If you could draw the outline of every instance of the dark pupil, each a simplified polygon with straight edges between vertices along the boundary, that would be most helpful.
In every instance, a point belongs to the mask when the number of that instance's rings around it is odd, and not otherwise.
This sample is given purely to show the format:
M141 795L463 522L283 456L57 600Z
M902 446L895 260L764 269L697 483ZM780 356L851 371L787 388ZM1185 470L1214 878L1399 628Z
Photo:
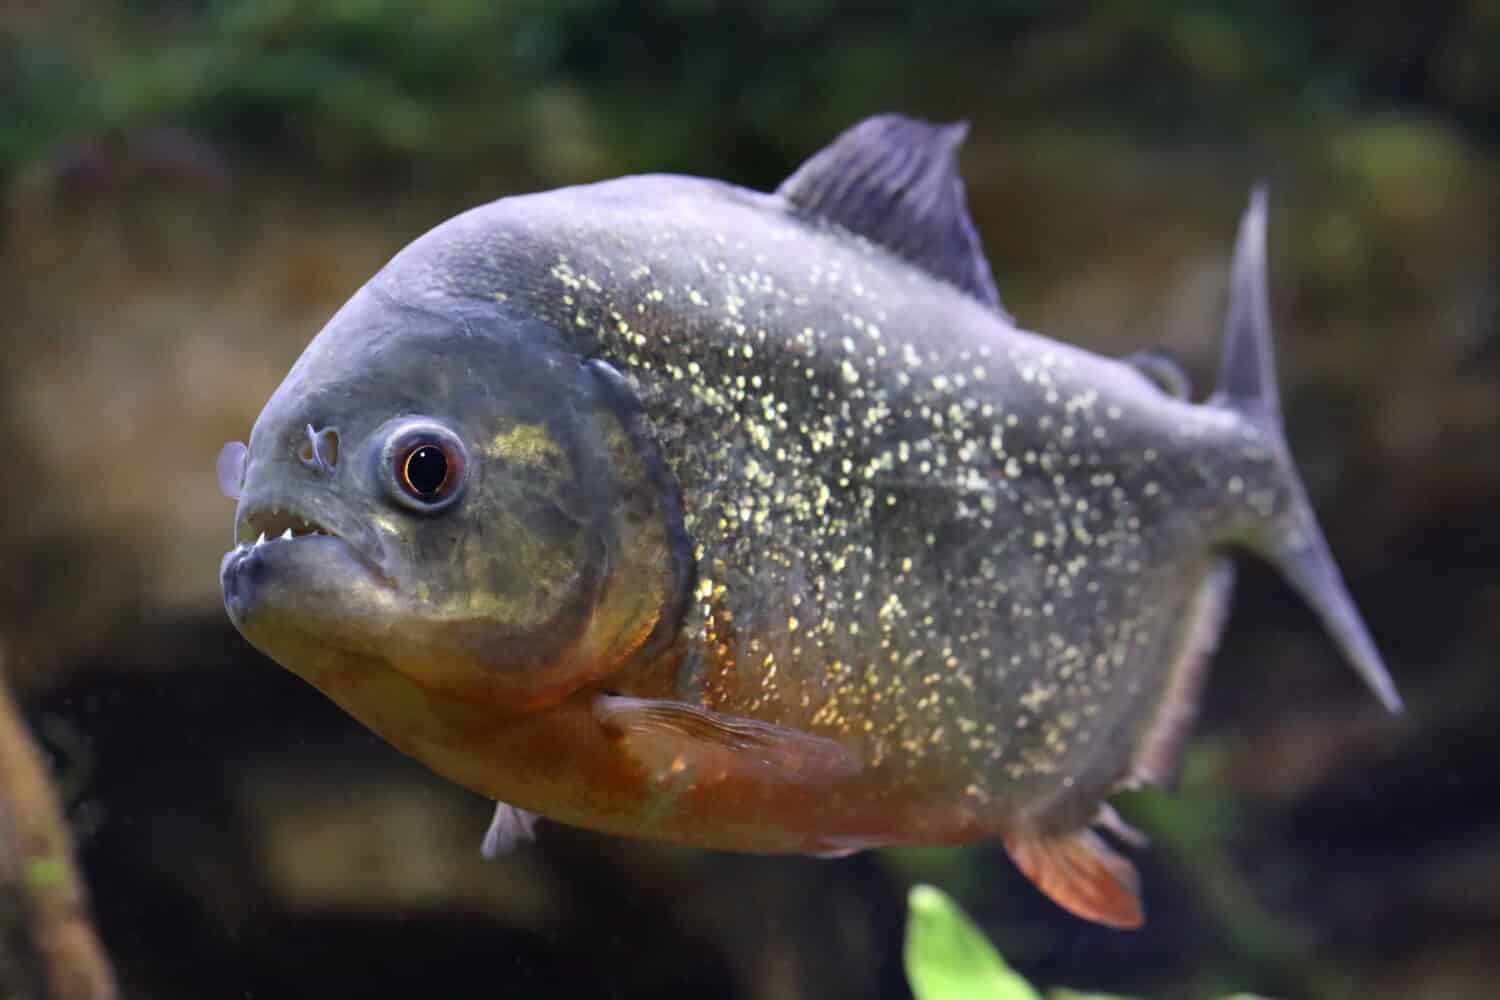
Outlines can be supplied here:
M441 490L447 478L448 472L448 461L441 448L431 445L421 445L410 453L405 463L405 475L407 483L416 494L425 499L431 499Z

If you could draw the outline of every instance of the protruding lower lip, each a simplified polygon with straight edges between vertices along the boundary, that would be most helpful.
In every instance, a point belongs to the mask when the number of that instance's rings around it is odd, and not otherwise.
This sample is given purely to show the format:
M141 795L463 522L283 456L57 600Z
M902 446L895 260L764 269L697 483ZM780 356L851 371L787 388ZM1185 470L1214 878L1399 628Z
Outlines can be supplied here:
M259 541L239 545L224 555L220 567L220 581L225 605L233 621L238 625L242 624L253 603L257 583L262 571L262 562L258 557L265 545Z
M335 551L353 557L375 581L387 585L391 582L377 553L365 551L364 536L356 527L353 539L295 508L272 501L244 505L236 524L236 545L223 558L220 568L225 597L232 613L247 608L268 563L281 564L289 557L301 563L304 555L316 560L331 557Z
M266 586L271 586L284 595L287 587L295 588L305 572L337 563L340 559L352 557L352 561L375 579L384 578L356 549L337 536L319 533L286 536L289 529L283 529L283 534L273 539L261 534L253 541L238 545L225 554L220 565L221 586L226 608L235 624L243 627L253 609L264 598Z

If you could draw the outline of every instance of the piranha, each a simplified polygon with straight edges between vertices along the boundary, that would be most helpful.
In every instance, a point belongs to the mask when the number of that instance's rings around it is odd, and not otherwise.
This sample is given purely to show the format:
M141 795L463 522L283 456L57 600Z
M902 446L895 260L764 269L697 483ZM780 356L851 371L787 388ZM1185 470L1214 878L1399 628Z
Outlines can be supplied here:
M703 178L643 175L500 200L441 223L393 257L317 334L260 414L247 441L220 454L221 485L239 503L220 581L229 618L256 648L298 674L400 750L497 803L487 854L529 835L536 816L619 835L743 852L835 855L888 845L996 840L1042 892L1076 915L1122 928L1143 922L1136 872L1117 841L1134 839L1106 802L1120 788L1169 782L1224 618L1235 552L1266 559L1315 611L1351 665L1392 712L1400 699L1334 565L1284 440L1268 322L1265 191L1254 191L1234 248L1220 382L1201 403L1159 354L1109 359L1019 328L1003 307L968 211L955 159L966 130L887 114L855 125L768 195Z

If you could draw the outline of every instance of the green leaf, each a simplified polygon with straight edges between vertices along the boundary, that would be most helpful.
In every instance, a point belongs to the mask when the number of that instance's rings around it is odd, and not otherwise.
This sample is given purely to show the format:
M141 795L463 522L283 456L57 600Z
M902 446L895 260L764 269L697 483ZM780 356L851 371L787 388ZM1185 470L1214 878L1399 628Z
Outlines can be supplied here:
M1040 995L1019 975L1009 968L987 939L948 895L930 885L916 885L910 891L908 901L908 921L904 955L907 978L917 1000L1041 1000Z

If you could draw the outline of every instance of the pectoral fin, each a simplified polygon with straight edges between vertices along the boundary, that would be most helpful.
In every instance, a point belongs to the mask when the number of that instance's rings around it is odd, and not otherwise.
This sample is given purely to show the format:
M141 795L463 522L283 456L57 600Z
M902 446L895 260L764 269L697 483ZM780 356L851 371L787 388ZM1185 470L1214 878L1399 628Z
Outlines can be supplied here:
M507 853L524 841L535 839L535 825L540 816L497 801L492 820L484 836L481 847L481 854L487 860L491 860L501 854Z
M1122 929L1138 928L1145 920L1138 895L1138 876L1131 862L1117 853L1097 834L1087 828L1070 834L1049 835L1020 831L1004 835L1006 849L1018 868L1045 894L1061 907L1080 917Z
M677 702L603 694L594 697L593 711L602 726L656 782L683 781L692 784L737 779L824 786L858 773L862 765L846 748L831 739L761 721L729 716Z

